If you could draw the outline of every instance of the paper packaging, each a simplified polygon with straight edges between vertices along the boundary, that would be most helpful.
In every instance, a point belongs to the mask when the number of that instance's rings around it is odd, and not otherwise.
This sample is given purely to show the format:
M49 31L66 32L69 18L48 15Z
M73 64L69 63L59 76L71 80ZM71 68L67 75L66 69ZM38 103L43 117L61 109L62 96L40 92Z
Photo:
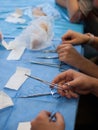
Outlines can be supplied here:
M7 60L19 60L25 50L25 47L21 47L19 48L13 49L10 53L7 58Z
M30 130L31 127L30 122L20 122L18 126L17 130Z
M5 92L1 91L0 92L0 109L7 108L5 107L13 106L14 105L12 100Z
M31 73L30 69L19 67L17 67L16 71L9 80L5 86L7 88L11 89L18 90L28 77L24 74L26 74L30 75Z

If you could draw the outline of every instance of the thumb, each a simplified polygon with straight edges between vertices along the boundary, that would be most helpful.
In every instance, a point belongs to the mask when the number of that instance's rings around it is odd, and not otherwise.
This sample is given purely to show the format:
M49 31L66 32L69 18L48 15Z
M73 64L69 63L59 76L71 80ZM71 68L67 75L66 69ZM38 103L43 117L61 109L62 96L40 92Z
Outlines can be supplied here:
M70 40L66 40L62 41L62 44L77 44L77 43L76 39L72 39Z
M63 117L58 111L56 114L56 122L55 122L59 127L60 125L60 129L62 130L65 130L65 122Z
M62 115L58 112L57 112L55 116L56 116L56 120L58 121L55 121L59 124L61 124L65 126L64 119Z
M68 82L69 88L73 90L74 91L79 85L80 87L80 81L77 77L76 79L71 80L73 81Z

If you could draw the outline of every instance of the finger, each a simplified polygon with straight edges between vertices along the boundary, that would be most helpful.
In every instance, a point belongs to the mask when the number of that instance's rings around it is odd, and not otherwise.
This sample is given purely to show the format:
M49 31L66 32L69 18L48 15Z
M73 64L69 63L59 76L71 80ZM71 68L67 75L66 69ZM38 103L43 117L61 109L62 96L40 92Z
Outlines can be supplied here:
M75 92L79 94L85 95L91 93L89 92L91 91L87 90L76 89Z
M61 96L65 96L65 92L61 90L58 90L58 92Z
M79 96L80 95L72 91L71 91L69 92L71 97L74 98L78 98Z
M62 87L65 91L64 90L61 94L62 96L66 96L68 98L72 98L70 97L77 98L78 98L78 94L70 90L71 88L71 86L69 82L67 83L65 83Z
M50 112L46 111L41 111L38 116L44 116L48 117L52 114Z
M68 30L68 32L62 36L62 40L70 39L71 37L71 35L72 31L70 30Z
M71 86L70 89L75 93L79 94L83 94L84 95L89 93L89 92L88 88L87 90L83 88L85 87L81 87L80 81L79 78L77 78L69 82L70 86Z
M63 95L67 98L70 99L71 98L70 91L71 90L67 90L65 94Z
M76 39L72 39L70 40L66 40L62 41L62 44L77 44L76 41L77 43Z
M61 124L61 122L64 126L64 119L62 115L61 115L58 111L55 116L58 124Z
M63 80L64 81L66 81L66 78L67 72L65 71L63 72L58 75L53 79L52 83L59 83Z
M59 45L56 49L57 52L61 50L65 47L65 44L60 44L62 45Z

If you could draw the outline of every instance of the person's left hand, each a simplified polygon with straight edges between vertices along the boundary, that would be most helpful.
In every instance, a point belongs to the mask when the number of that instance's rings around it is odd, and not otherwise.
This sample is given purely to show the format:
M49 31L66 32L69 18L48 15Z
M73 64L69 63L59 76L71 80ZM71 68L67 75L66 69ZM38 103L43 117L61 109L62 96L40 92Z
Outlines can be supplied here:
M56 116L56 121L54 122L49 120L49 118L51 114L52 113L45 111L41 111L43 112L40 112L38 116L31 122L31 130L64 130L65 128L64 120L63 116L59 113L56 113L55 118Z

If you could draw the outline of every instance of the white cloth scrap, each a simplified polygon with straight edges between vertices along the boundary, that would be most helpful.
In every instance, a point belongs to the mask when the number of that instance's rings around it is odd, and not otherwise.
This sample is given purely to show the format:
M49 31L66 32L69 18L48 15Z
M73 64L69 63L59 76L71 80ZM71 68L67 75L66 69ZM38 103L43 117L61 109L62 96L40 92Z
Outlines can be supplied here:
M31 127L30 122L20 122L18 126L17 130L30 130Z
M13 106L14 105L12 100L5 92L1 91L0 92L0 109L7 108L5 107Z
M9 80L5 86L7 88L11 89L18 90L28 77L24 74L26 74L30 75L31 74L31 70L26 68L18 67L17 67L16 71Z

